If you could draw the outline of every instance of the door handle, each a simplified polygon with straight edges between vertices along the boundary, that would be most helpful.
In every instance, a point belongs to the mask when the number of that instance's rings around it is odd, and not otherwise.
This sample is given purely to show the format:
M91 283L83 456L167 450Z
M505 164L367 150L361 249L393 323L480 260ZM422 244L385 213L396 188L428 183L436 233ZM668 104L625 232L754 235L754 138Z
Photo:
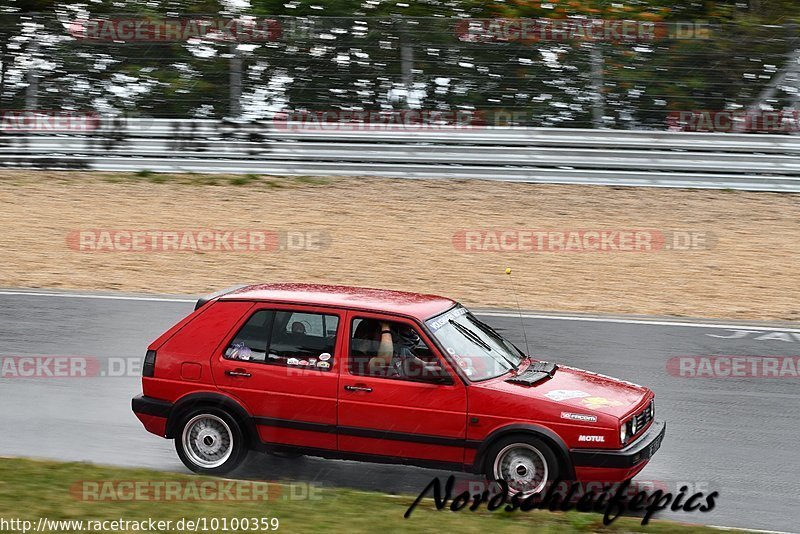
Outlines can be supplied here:
M238 369L234 370L226 370L224 373L225 375L235 377L244 377L248 378L251 377L251 374L242 369Z
M344 386L344 390L351 391L371 392L373 391L371 387L366 386L362 385L348 385Z

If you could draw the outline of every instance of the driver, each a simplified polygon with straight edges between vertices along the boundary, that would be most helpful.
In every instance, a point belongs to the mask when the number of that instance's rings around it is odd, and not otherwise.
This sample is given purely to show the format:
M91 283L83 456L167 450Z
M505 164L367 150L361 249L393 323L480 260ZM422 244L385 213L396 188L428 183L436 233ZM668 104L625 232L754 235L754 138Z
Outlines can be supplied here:
M370 375L385 375L391 377L408 377L411 373L411 367L422 369L426 363L414 354L413 350L418 345L420 338L413 328L403 325L392 326L383 320L380 324L380 330L376 332L379 341L377 355L369 360Z

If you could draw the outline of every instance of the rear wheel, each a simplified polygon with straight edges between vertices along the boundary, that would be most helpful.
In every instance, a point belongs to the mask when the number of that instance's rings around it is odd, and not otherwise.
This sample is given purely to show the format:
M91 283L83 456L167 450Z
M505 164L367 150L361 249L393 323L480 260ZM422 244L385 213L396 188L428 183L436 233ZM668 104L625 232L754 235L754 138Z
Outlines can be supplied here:
M220 475L230 472L244 460L248 451L243 431L237 421L225 411L217 408L199 408L191 411L182 417L175 443L176 450L182 462L192 471L203 474Z
M508 484L510 493L526 496L543 491L549 482L558 479L559 473L559 465L556 457L549 446L540 439L530 436L510 436L500 440L491 447L487 456L486 467L486 475L492 480L502 479Z

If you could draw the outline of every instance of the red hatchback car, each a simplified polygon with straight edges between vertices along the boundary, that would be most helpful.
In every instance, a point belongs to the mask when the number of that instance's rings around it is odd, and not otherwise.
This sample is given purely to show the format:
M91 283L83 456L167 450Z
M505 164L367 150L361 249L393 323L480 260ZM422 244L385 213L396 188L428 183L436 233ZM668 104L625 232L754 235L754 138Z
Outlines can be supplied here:
M553 480L618 482L634 477L646 464L661 444L667 425L654 420L654 394L647 388L575 368L533 360L458 303L436 296L364 288L295 284L235 287L200 299L194 311L149 346L143 368L143 394L132 399L133 410L148 431L174 440L177 453L188 468L199 473L224 474L238 465L250 449L464 470L506 480L513 492L534 493Z

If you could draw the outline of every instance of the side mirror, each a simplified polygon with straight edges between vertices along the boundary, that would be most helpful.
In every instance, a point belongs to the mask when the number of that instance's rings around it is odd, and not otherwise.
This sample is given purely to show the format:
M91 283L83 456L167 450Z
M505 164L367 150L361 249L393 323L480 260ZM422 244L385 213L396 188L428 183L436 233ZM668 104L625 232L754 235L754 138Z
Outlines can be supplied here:
M429 381L436 384L447 385L452 385L453 383L452 379L439 363L428 363L424 368L425 373L430 379Z
M442 385L453 385L453 381L451 377L447 375L442 375L444 376L437 377L434 382L435 384Z

